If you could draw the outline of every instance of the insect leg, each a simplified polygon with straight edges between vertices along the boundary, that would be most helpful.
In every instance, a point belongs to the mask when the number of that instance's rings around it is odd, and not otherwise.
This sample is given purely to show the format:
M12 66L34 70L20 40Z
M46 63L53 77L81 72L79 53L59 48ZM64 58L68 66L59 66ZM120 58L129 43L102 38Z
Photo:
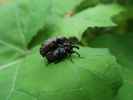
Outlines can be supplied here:
M72 55L70 54L67 56L69 57L71 62L73 63L74 62L72 58Z
M77 51L72 51L72 53L74 53L78 55L78 57L82 57L80 55Z
M73 48L79 49L79 47L74 45L72 45L72 49Z

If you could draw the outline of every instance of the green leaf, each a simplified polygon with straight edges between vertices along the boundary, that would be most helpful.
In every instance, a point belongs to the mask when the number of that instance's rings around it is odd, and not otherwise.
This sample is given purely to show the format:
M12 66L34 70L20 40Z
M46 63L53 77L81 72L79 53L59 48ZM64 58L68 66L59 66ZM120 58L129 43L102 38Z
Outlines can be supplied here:
M0 52L0 66L1 66L10 62L18 58L19 56L24 55L25 52L26 54L26 51L23 51L23 50L16 47L7 43L2 43L4 44L0 43L0 49L1 47Z
M124 34L112 34L114 35L108 34L100 36L99 36L92 42L89 44L93 47L108 48L111 50L111 51L116 57L119 63L123 66L123 70L124 84L122 88L120 89L119 96L116 98L119 100L132 100L133 96L133 85L132 81L133 83L133 77L132 79L133 73L133 61L132 63L133 55L132 53L133 49L132 43L133 41L133 34L131 33L126 33Z
M44 27L40 29L37 34L32 40L29 44L28 47L30 48L34 47L34 46L39 44L43 41L50 37L52 36L50 35L55 36L53 35L58 29L57 27L59 26L56 24L60 24L62 23L62 19L64 19L64 17L72 13L73 13L74 9L84 0L48 0L49 2L49 4L47 12L46 21L44 25L45 26L41 26ZM39 7L38 9L40 9Z
M0 100L54 100L69 100L67 99L74 100L102 100L104 99L113 100L113 99L117 93L118 90L121 85L122 81L121 74L120 75L121 71L120 72L121 67L116 63L116 59L111 55L107 49L97 49L81 47L79 50L79 52L82 58L77 57L79 56L73 55L72 58L73 62L71 62L70 58L67 59L59 63L55 64L47 64L45 59L40 56L39 52L36 51L20 60L15 61L7 65L1 66L0 69L0 91L1 89L0 96Z
M63 16L72 11L72 9L73 11L75 7L80 4L83 0L51 0L50 3L49 13L50 13L54 14L52 13L59 15L59 16Z
M47 10L48 10L49 2L43 1L45 0L37 0L39 1L33 0L13 0L13 1L6 4L6 3L2 6L0 6L0 44L1 49L0 50L0 65L1 65L8 62L13 60L20 56L21 56L27 52L27 46L30 41L40 28L42 28L45 23L44 23Z
M99 36L93 41L89 44L93 47L105 48L109 48L112 52L117 58L119 63L128 68L132 68L133 62L132 64L133 55L132 57L132 52L133 48L132 45L133 39L132 41L133 35L132 33L124 33L126 34L122 33L124 34L107 34Z
M115 4L110 4L106 5L100 4L95 7L86 9L79 13L71 17L65 17L59 21L56 22L56 24L53 24L52 23L51 28L49 29L53 30L52 28L57 29L50 33L55 36L67 36L67 37L71 36L75 36L80 39L84 31L89 27L104 27L115 26L117 25L113 22L112 21L112 17L117 14L118 14L125 9L119 5ZM53 28L52 26L53 25Z
M116 100L132 100L133 96L133 77L132 79L133 73L133 69L125 68L123 69L124 83L122 87L121 87L118 95L117 96Z

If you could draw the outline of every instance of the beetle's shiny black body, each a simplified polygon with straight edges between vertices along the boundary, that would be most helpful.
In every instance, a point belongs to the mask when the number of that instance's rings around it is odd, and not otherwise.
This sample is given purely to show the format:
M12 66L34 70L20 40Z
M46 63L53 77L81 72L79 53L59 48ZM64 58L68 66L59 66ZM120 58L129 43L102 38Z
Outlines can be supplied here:
M49 41L44 44L43 43L40 49L40 55L41 53L42 57L46 57L48 61L48 63L52 63L52 62L56 63L59 62L65 58L70 56L74 53L78 54L79 55L75 50L74 52L74 48L80 49L79 48L76 44L77 43L74 43L70 38L60 37L62 38L57 38L53 40Z

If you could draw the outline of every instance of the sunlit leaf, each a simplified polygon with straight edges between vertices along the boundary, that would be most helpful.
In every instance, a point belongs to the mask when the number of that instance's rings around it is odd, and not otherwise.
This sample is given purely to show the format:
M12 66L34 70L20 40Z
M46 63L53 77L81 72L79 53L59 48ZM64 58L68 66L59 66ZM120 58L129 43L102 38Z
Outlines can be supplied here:
M53 35L51 36L67 36L67 37L71 36L75 36L80 39L84 31L89 27L103 27L116 26L116 24L112 21L112 17L117 14L119 14L122 10L123 12L123 7L120 7L122 6L116 4L104 5L100 4L100 5L95 6L97 7L89 8L88 9L81 11L83 12L78 13L75 15L71 17L64 17L64 18L57 21L56 22L55 24L52 20L51 22L51 20L47 22L51 23L51 27L49 27L52 31L54 28L54 31L52 32L48 32L48 33ZM55 19L56 21L56 18Z
M41 58L39 52L34 53L34 52L28 56L20 60L16 61L13 62L0 68L0 88L1 90L0 95L0 99L3 100L25 100L23 99L30 100L35 100L37 99L42 100L46 99L47 100L55 100L55 98L58 100L83 100L81 99L88 100L102 100L104 99L113 100L120 86L121 86L122 80L120 72L121 67L117 64L115 59L114 56L110 55L110 54L107 49L97 49L87 48L83 47L85 48L80 48L79 52L82 58L77 57L79 56L73 55L72 58L73 62L71 62L70 58L67 59L59 63L55 64L48 64L46 63L46 59Z

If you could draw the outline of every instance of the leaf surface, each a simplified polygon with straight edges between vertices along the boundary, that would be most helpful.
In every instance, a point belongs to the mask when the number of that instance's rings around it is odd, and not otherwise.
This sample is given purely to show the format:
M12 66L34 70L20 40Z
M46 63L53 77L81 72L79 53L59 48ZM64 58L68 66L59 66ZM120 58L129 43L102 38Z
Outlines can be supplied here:
M92 42L89 44L93 47L105 48L109 48L111 51L116 57L118 62L123 66L123 70L124 84L122 88L120 89L119 94L117 98L117 100L132 100L133 96L133 77L132 79L133 73L133 61L132 63L133 56L132 54L133 48L132 44L133 40L133 34L131 33L126 33L122 34L116 34L110 35L112 34L103 35L98 37Z
M107 5L100 4L95 7L89 8L85 10L81 11L83 12L78 13L75 15L71 17L65 17L60 19L59 21L58 17L56 23L52 22L54 21L48 21L49 23L51 22L51 27L50 29L54 31L49 33L50 35L50 33L55 36L65 36L69 37L71 36L75 36L80 39L84 31L89 27L101 27L116 26L116 24L112 21L112 17L124 10L124 8L119 5L115 4L111 4ZM53 29L52 27L53 24ZM51 17L50 19L52 19Z
M2 65L17 58L17 57L21 56L27 52L27 46L33 37L37 32L44 24L44 22L46 14L48 7L49 6L47 1L41 0L35 1L37 0L12 0L12 3L11 1L6 3L1 6L0 7L0 45L0 65Z
M109 51L107 49L103 49L83 48L81 47L79 51L79 52L82 57L83 58L80 58L75 55L72 56L73 62L71 62L70 58L67 59L59 63L55 64L49 64L49 66L46 62L46 59L41 58L39 52L34 53L34 52L28 56L24 58L6 66L2 66L0 70L0 88L2 92L0 92L0 99L3 100L25 100L23 99L30 100L55 100L55 98L58 100L82 100L84 97L84 100L102 100L106 98L106 99L110 100L114 98L120 86L121 86L122 80L120 72L121 67L117 64L115 59L114 56L110 55Z

